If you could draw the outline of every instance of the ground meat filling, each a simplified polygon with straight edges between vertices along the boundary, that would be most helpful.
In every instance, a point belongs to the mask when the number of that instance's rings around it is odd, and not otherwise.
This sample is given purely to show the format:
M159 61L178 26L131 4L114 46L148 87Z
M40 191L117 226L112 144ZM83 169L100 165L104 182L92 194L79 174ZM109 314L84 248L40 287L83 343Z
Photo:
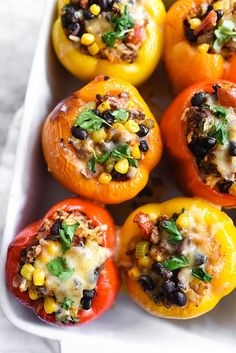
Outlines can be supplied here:
M186 137L189 148L196 158L196 162L202 179L208 186L226 194L236 195L236 116L235 112L236 106L236 93L234 89L225 87L221 87L218 85L213 87L214 91L212 94L201 92L196 93L192 98L190 107L186 110L185 114L187 125Z
M188 41L193 45L197 45L199 50L206 53L221 53L226 59L233 55L236 49L236 2L231 0L229 1L208 1L204 2L200 5L194 5L194 6L188 16L184 21L184 25L185 35Z
M47 219L39 230L36 239L31 245L26 248L21 250L20 256L19 273L13 280L13 286L23 292L27 291L30 299L37 301L37 310L39 311L43 308L47 314L53 314L58 322L67 323L75 323L79 321L77 313L81 310L89 310L96 295L96 286L105 261L111 255L109 249L102 247L103 226L99 226L95 227L87 216L78 211L66 212L62 210L58 210L51 219Z
M148 21L148 15L143 8L140 0L100 0L96 1L84 0L70 0L69 4L63 7L61 15L61 20L64 31L69 40L72 41L75 48L88 55L118 63L124 61L128 63L132 63L138 58L138 52L146 38L146 28Z
M131 279L136 280L153 301L158 305L162 305L168 308L173 306L184 307L190 301L199 306L201 298L211 287L211 283L213 276L220 269L219 260L219 249L209 231L208 227L204 220L205 216L202 211L195 207L187 211L183 209L178 213L174 213L171 217L161 216L154 220L146 214L140 212L136 214L133 220L140 228L141 234L131 240L127 250L126 254L132 257L132 267L128 270L128 275Z
M144 113L134 106L134 102L130 98L128 92L122 92L116 96L108 94L103 96L97 93L97 101L88 103L83 105L74 125L71 129L71 136L68 142L75 148L80 164L80 170L83 176L88 179L95 178L101 183L108 184L112 181L125 181L134 177L137 171L138 165L145 157L145 153L149 150L148 141L149 134L151 134L154 127L154 121L146 118Z

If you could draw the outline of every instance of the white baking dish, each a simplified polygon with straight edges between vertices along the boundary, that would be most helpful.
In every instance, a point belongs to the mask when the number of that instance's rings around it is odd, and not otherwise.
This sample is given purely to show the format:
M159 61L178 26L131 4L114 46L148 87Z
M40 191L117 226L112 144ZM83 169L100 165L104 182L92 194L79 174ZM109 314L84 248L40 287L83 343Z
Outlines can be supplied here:
M31 333L61 341L62 350L73 352L84 349L88 352L119 352L123 349L132 352L142 352L146 351L150 353L172 350L189 349L193 352L206 351L216 351L220 348L228 352L233 352L233 348L236 344L235 326L236 322L236 297L235 293L228 296L210 313L200 318L189 321L166 320L152 317L140 309L124 294L120 294L117 302L111 310L95 322L84 327L64 329L48 325L38 320L31 310L25 308L14 300L6 289L4 270L7 246L18 231L28 223L40 218L53 203L70 195L67 191L57 184L47 172L42 156L40 145L40 133L42 123L47 114L59 100L81 86L80 82L64 70L57 60L51 47L50 32L55 9L56 0L48 0L30 77L25 101L25 105L21 131L19 138L14 177L11 189L6 222L1 251L1 301L3 310L10 321L18 327ZM166 79L160 68L158 73L141 89L145 97L149 96L151 107L155 112L164 108L170 100ZM168 166L163 163L158 169L167 187L164 197L166 199L179 193L168 178Z

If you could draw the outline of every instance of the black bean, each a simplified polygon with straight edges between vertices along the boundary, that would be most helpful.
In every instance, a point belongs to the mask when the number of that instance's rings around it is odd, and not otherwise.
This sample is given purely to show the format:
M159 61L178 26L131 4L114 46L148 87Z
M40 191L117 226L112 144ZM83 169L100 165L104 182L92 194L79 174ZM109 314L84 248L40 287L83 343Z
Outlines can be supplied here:
M229 146L229 152L230 156L236 156L236 142L232 141L230 141Z
M148 127L143 124L139 124L139 128L141 129L137 132L137 134L139 137L143 137L147 135L149 131Z
M114 169L113 169L111 173L112 179L116 181L127 181L128 179L128 178L127 174L122 174L118 172Z
M144 140L140 140L140 144L139 147L142 152L147 152L149 149L147 142Z
M217 21L219 21L224 15L224 11L222 10L218 10L216 11L217 17Z
M204 147L200 145L198 140L192 140L188 145L188 146L192 153L196 156L198 161L202 159L206 156L208 151Z
M194 35L194 31L191 29L189 24L187 20L187 18L184 22L185 28L184 27L185 32L185 36L188 41L192 43L196 42L197 40L197 36Z
M52 226L50 232L52 235L57 235L59 234L59 230L62 226L62 221L59 219L57 219Z
M104 77L104 81L108 81L110 78L110 76L105 75Z
M90 20L94 18L94 15L89 11L91 10L85 10L83 13L84 19L86 20Z
M181 307L185 306L187 302L187 298L185 294L185 293L178 291L174 292L172 292L169 297L169 299L171 302L171 303L176 305L177 306Z
M233 182L233 181L228 180L225 180L218 182L217 185L219 189L219 191L222 193L226 193L224 194L228 193L230 187L232 186Z
M63 28L67 28L70 23L70 22L66 14L65 14L61 16L61 21Z
M81 140L86 140L88 138L88 134L86 130L80 129L79 127L73 126L72 125L71 131L72 135L76 138L80 139Z
M99 101L101 101L103 97L101 94L96 94L96 99Z
M67 29L69 34L76 36L78 36L79 35L81 31L81 27L79 23L72 23L68 25Z
M104 112L102 116L103 119L109 124L113 124L115 120L114 116L112 114L112 110L108 110Z
M83 298L93 298L95 294L95 289L91 290L83 290Z
M101 7L102 11L106 11L109 10L110 6L112 6L112 2L110 2L107 0L98 0L97 3L100 7Z
M205 93L203 92L197 92L199 93L195 93L191 100L191 102L192 106L196 106L199 107L203 105L206 101L207 98Z
M203 254L199 253L197 253L194 257L194 264L195 266L199 266L205 263L206 263L207 259L207 256Z
M141 275L138 280L139 284L142 286L145 291L152 291L155 287L155 285L153 279L148 275Z
M205 149L209 151L211 150L216 146L217 142L216 138L209 136L206 136L199 138L199 144L205 148L207 148Z
M176 290L176 286L174 282L172 281L165 281L162 286L164 292L168 293L169 294Z
M91 308L92 304L92 299L90 298L85 297L84 299L84 296L81 300L81 305L83 310L89 310Z
M217 93L218 89L222 88L221 87L219 84L215 84L212 86L215 92Z
M208 5L206 13L206 15L211 11L213 10L213 5Z
M92 112L98 116L100 116L100 111L97 109L93 109Z
M165 268L162 264L158 262L154 262L152 265L152 271L165 279L170 279L173 275L173 273Z

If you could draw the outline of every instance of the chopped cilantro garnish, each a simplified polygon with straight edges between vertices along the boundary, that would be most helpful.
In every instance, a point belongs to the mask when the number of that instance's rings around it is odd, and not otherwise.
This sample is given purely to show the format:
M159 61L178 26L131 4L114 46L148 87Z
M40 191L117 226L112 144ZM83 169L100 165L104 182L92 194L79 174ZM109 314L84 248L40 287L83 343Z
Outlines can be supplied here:
M205 282L209 282L211 281L213 277L202 268L201 267L197 267L193 269L192 270L192 275L197 278Z
M126 122L129 116L129 112L127 110L123 109L118 109L120 110L115 110L111 112L111 113L115 119L115 121L122 122Z
M63 301L61 305L65 310L68 310L72 307L73 303L72 299L66 297Z
M171 256L173 257L163 262L162 261L162 265L166 268L171 271L188 266L190 262L189 261L188 257L184 256Z
M80 224L78 223L77 223L73 225L67 225L64 221L62 224L62 229L59 229L59 235L61 239L62 251L64 252L70 249L73 238L76 230Z
M112 126L105 121L105 120L98 116L91 110L89 109L90 110L85 110L81 112L77 118L76 123L75 121L75 126L77 126L82 129L84 129L88 131L95 131L99 130L102 126L104 124L105 124L111 127Z
M73 268L69 268L65 258L61 257L56 257L56 258L47 263L46 268L47 266L48 271L54 276L59 278L62 282L66 282L73 274L75 271L75 269Z
M224 107L220 106L216 106L215 108L214 106L214 109L215 113L214 111L215 116L217 116L219 118L225 118L227 115L227 111Z
M175 221L172 219L168 219L170 220L163 220L161 223L161 228L165 231L170 235L168 239L168 242L172 244L176 244L180 242L183 238L182 234L181 234L177 228Z
M88 161L88 168L90 172L95 173L96 173L96 158L94 157L89 160Z
M111 19L111 23L112 23L114 27L114 31L104 33L102 37L103 42L109 47L113 47L115 44L116 39L120 39L122 40L124 39L126 34L133 28L135 24L134 22L134 18L130 15L128 10L128 6L126 5L124 9L124 11L122 15L118 14L114 14Z
M215 138L219 144L224 145L227 141L229 136L228 135L228 129L227 131L228 122L227 118L223 118L221 121L217 122L216 123L213 127L211 132L211 136Z

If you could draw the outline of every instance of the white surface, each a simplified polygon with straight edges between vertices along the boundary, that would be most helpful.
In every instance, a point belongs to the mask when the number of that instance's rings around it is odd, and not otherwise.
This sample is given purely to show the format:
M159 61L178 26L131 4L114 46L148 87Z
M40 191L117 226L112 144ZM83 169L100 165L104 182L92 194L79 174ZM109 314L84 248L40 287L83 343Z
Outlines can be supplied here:
M146 351L150 353L168 351L174 347L176 353L188 348L193 352L198 352L202 350L212 352L224 349L224 352L232 352L236 344L235 335L236 309L234 293L226 298L209 315L190 321L173 321L154 318L140 309L124 295L120 295L117 303L112 309L96 322L80 328L63 329L47 325L38 320L32 312L16 302L9 294L4 286L1 289L1 298L4 311L10 320L17 326L27 331L41 336L63 340L62 351L67 352L85 350L89 353L96 350L96 353L112 351L112 353L129 350L130 353ZM2 247L0 270L1 274L0 283L5 283L4 276L4 265L7 246L17 231L31 221L38 218L56 201L68 195L68 192L61 188L47 173L40 151L40 126L46 115L58 100L79 87L79 82L65 71L57 61L50 46L50 31L51 17L46 15L39 42L27 94L24 115L17 156L16 167L10 198L7 221ZM78 343L69 348L68 343L72 337ZM51 11L54 0L47 0L49 8ZM165 105L164 96L160 94L159 101ZM147 82L150 91L154 87ZM167 166L163 164L162 168L167 172ZM165 178L166 186L170 181ZM165 85L162 85L161 90L165 90ZM43 347L41 353L46 352ZM154 100L151 105L156 105ZM166 193L165 198L169 197ZM30 352L34 353L33 348Z

